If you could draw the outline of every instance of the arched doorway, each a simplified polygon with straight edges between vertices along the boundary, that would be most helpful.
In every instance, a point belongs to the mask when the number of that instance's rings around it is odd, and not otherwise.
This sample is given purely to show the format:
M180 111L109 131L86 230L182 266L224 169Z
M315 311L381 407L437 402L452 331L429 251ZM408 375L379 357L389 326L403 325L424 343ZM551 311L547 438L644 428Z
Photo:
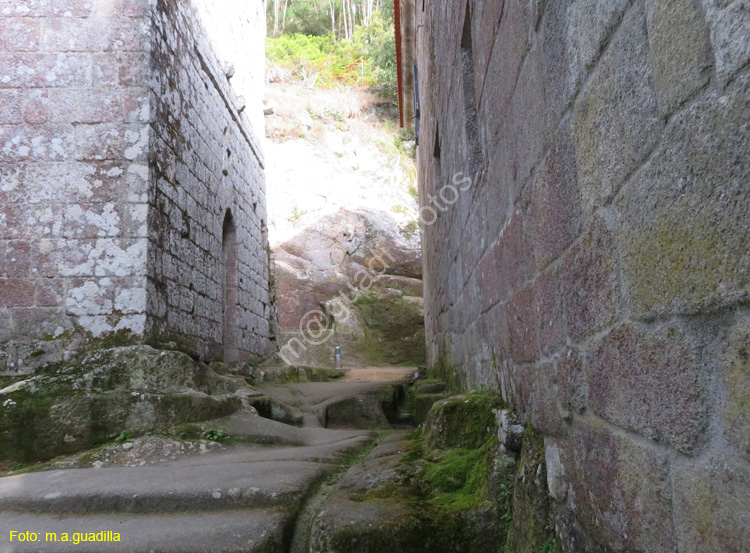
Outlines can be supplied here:
M222 340L224 351L224 362L229 363L237 360L238 329L238 285L237 262L237 242L236 229L231 211L227 209L223 223L222 242L223 282L223 317Z

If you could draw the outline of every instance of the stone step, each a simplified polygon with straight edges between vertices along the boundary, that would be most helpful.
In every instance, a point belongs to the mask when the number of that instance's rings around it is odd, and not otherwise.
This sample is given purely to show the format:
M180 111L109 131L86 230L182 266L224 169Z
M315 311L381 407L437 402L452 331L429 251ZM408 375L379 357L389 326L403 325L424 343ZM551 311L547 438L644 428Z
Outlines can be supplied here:
M245 411L241 411L223 419L211 422L218 427L225 428L229 435L238 440L256 443L279 445L300 446L312 446L336 443L352 438L364 436L374 437L374 433L358 430L339 430L310 427L297 427L261 417Z
M153 514L120 514L77 516L0 512L0 551L16 553L35 553L39 552L62 553L70 552L83 553L212 553L273 553L286 551L288 537L294 517L287 512L276 510L254 510L215 513ZM119 532L120 541L72 543L60 541L66 531L70 540L74 539L73 533L98 533L106 531ZM35 542L9 542L10 530L38 532L40 538ZM54 533L59 541L46 541L46 532Z
M156 464L135 467L115 466L100 468L49 470L0 478L0 551L25 553L50 551L156 553L218 553L222 552L273 553L289 550L295 519L305 500L319 483L336 471L340 460L377 438L374 431L329 429L318 426L329 410L342 403L364 397L378 404L379 390L388 392L391 388L357 383L332 386L301 385L276 391L280 396L261 406L272 410L286 404L294 423L299 415L309 426L296 427L244 410L223 419L210 421L212 427L225 429L230 436L240 442L206 454L178 456ZM105 531L120 533L120 542L62 542L62 533L95 533ZM35 542L8 542L10 530L39 532L39 540ZM46 541L47 532L58 535L58 541ZM283 401L295 398L294 406Z
M304 416L304 426L330 426L336 428L345 427L363 429L390 428L388 417L394 412L403 396L403 384L396 382L384 381L382 382L330 382L320 383L314 382L267 386L263 388L264 393L283 404L292 404L299 408Z
M305 427L318 428L323 427L320 420L319 415L312 413L305 413L303 416L303 426Z
M344 455L365 445L372 441L371 437L366 436L355 436L335 443L306 446L268 446L256 444L243 444L232 446L221 452L216 452L200 457L187 457L170 461L169 466L174 467L178 466L211 465L220 470L217 465L233 463L241 463L265 461L281 462L286 461L306 461L318 463L338 463Z
M58 513L113 512L132 512L145 513L252 509L278 507L295 508L312 485L335 469L335 465L303 461L273 461L244 462L194 466L81 469L62 470L24 474L0 479L0 511L34 511Z

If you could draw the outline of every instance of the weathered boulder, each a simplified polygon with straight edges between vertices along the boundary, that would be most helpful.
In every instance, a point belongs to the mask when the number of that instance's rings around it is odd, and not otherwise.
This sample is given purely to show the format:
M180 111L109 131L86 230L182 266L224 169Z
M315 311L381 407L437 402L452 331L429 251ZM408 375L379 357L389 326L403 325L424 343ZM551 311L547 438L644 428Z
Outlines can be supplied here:
M301 329L294 331L284 331L280 333L281 343L285 345L281 351L285 362L296 365L331 368L335 367L334 347L338 345L343 353L342 368L359 367L370 364L367 350L364 346L367 335L367 325L361 312L357 305L344 296L339 296L319 302L318 310L304 312L299 314L300 319L298 323Z
M409 229L401 228L394 218L382 211L361 211L353 212L362 220L365 231L364 241L351 254L351 261L367 267L372 271L390 275L395 275L422 279L421 249L418 235Z
M79 362L63 365L0 390L0 461L37 461L87 448L111 439L123 432L133 435L155 432L170 433L181 423L205 420L228 415L242 407L241 399L235 393L241 385L236 380L216 374L203 364L197 363L181 352L159 351L147 346L132 346L93 352L83 357Z
M322 269L311 261L295 255L285 250L277 250L274 255L274 262L273 266L278 306L278 320L281 331L299 332L302 325L306 324L305 314L320 312L323 303L347 291L347 277L332 268Z
M402 228L388 213L364 210L352 211L342 209L337 212L301 225L298 233L275 249L273 257L273 270L277 294L278 316L281 337L283 360L288 363L332 367L334 345L341 347L344 366L349 367L376 364L423 364L425 359L420 245L417 234L407 227ZM290 343L294 351L282 347Z
M405 296L416 297L423 297L423 284L421 278L417 278L385 274L384 274L377 279L379 284L387 288L401 290Z
M362 317L367 325L365 337L365 355L371 363L400 364L417 366L423 363L426 357L425 347L424 310L422 298L405 296L393 289L386 289L382 291L371 291L368 296L362 298L356 302Z
M298 233L280 246L284 251L311 262L320 269L337 269L347 255L352 255L364 245L367 229L364 216L357 213L342 209L334 214L313 220L300 228Z

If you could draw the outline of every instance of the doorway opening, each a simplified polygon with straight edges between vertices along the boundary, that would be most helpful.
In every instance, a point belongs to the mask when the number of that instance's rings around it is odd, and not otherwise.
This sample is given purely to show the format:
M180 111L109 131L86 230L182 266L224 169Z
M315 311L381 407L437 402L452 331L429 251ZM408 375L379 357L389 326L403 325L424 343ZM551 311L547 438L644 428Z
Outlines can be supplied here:
M222 341L224 352L224 362L228 363L238 360L238 282L237 259L237 240L236 229L231 210L227 209L223 223L222 240L223 294L223 314Z

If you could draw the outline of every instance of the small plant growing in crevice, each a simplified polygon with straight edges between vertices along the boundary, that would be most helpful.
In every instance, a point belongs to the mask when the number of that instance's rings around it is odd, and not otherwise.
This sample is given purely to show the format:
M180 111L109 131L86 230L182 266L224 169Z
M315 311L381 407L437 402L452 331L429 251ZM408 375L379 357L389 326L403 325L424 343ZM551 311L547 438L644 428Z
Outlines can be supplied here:
M512 523L513 517L512 507L513 489L513 481L509 481L508 483L505 483L500 486L500 491L498 495L499 504L503 507L503 514L501 517L502 521L508 524Z
M306 210L300 210L296 207L295 206L292 216L289 218L290 222L295 223L303 216L308 213Z
M334 121L339 122L344 122L345 118L343 113L336 109L326 107L323 112L325 117Z
M225 443L230 441L231 437L227 431L225 427L221 429L211 429L206 431L203 436L206 439L210 441L221 442Z
M196 439L201 437L203 433L203 429L200 424L191 423L187 423L179 426L176 430L176 437L181 440L185 440Z
M380 293L374 290L369 290L369 291L357 298L354 302L355 305L370 305L374 304L379 301L381 297Z
M118 436L113 439L117 443L123 443L130 440L130 437L127 431L123 430Z
M540 553L555 553L557 550L557 543L555 537L549 537L544 543L541 548ZM551 531L551 527L547 526L545 530Z
M414 129L401 129L396 133L394 135L394 143L396 147L401 153L405 155L409 155L406 149L406 143L415 141L415 133Z

